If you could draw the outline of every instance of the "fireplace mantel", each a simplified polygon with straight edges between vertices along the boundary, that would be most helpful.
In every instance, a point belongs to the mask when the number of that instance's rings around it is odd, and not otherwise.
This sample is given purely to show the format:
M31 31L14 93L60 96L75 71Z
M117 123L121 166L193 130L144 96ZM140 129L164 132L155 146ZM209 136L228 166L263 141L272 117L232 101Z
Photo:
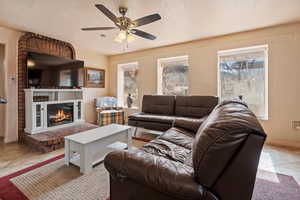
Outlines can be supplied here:
M26 92L35 92L33 91L40 92L83 92L83 89L42 89L32 88L28 88L23 90Z
M24 89L25 93L25 122L26 120L25 132L30 134L34 134L46 131L65 127L84 122L83 115L83 89ZM50 124L51 121L53 121L53 116L57 116L53 112L53 110L49 110L54 108L61 107L62 110L59 110L57 114L61 120L61 123L54 124ZM65 121L62 121L66 118L60 116L62 113L65 114L65 112L69 112ZM67 104L68 110L63 110L66 106Z

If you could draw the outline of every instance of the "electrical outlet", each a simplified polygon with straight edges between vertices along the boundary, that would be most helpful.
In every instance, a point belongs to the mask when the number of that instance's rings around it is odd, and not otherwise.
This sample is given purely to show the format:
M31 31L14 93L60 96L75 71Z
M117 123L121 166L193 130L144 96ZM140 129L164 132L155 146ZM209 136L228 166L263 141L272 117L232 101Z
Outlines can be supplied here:
M300 130L300 121L292 121L292 128L296 130Z

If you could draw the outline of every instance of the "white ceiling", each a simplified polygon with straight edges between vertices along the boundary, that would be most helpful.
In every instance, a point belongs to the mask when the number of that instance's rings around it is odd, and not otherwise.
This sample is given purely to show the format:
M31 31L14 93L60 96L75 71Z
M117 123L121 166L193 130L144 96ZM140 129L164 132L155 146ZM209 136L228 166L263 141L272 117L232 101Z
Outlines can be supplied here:
M85 49L109 55L166 45L202 38L237 32L300 20L300 0L0 0L0 25L6 26L20 30L29 31L45 35L70 42L76 46ZM93 6L96 4L103 4L117 15L119 5L126 5L129 10L127 15L133 19L139 18L149 14L158 13L162 16L162 20L140 27L141 30L151 33L157 36L156 40L152 41L139 38L134 42L130 44L128 48L124 50L124 45L114 42L113 39L117 34L118 30L85 32L79 30L84 27L101 26L111 26L114 24ZM103 33L107 35L105 38L99 36Z

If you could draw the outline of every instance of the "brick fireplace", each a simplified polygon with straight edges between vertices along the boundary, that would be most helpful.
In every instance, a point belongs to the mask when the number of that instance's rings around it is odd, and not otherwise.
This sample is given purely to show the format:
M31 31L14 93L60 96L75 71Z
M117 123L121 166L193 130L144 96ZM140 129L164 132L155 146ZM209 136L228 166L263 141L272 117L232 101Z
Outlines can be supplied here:
M19 39L18 48L18 123L19 141L26 141L22 140L28 135L24 134L25 122L25 96L24 89L28 88L27 77L27 56L28 52L42 53L57 56L61 56L67 58L74 59L76 58L75 53L73 46L69 43L51 38L37 34L33 33L27 32Z
M19 39L18 48L18 124L17 122L19 137L19 141L29 145L29 146L42 152L48 152L63 147L64 143L64 136L70 135L76 133L98 127L87 123L75 123L84 119L79 116L83 116L83 105L81 99L70 101L74 103L73 110L78 110L73 113L73 123L56 124L55 126L50 126L48 130L42 133L36 134L26 134L24 130L26 125L26 117L25 90L29 90L27 76L27 57L29 52L41 53L55 56L59 56L71 59L76 59L75 52L72 44L37 34L28 32ZM29 111L36 110L37 115L34 123L40 127L45 124L48 126L47 122L43 124L42 120L46 119L45 112L45 101L50 101L49 97L52 96L41 94L43 95L35 96L33 100L36 105L35 109L31 109ZM61 118L62 113L58 114ZM62 127L56 130L57 127ZM69 127L64 127L69 125Z

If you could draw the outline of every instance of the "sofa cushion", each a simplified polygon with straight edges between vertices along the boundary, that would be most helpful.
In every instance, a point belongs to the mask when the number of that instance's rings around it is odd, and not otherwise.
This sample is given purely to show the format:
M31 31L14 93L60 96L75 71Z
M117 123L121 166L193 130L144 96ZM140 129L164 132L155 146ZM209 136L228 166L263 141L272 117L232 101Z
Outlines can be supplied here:
M134 113L127 118L133 120L147 121L163 123L169 124L173 124L174 121L176 117L174 116L162 115L158 115L143 113Z
M175 100L175 96L156 95L144 95L143 98L142 108L142 112L147 113L153 114L170 115L174 115L174 108Z
M187 148L187 149L191 149L192 147L192 143L194 139L195 134L191 132L189 132L183 129L173 127L165 132L161 135L160 134L159 139L162 139L180 146Z
M202 124L199 129L194 140L192 150L192 158L197 182L207 187L211 187L227 166L232 158L247 138L249 134L255 134L265 136L265 134L255 115L250 111L244 103L238 100L233 100L231 101L226 101L218 105L209 116Z
M218 103L218 97L210 96L176 96L175 111L175 115L178 116L188 117L197 118L201 118L208 115L214 108Z
M175 119L174 126L175 127L181 128L186 130L191 131L195 134L198 130L200 126L207 118L207 116L200 118L181 117L178 117Z
M191 150L175 144L171 142L161 139L158 138L158 139L153 140L150 142L144 145L140 150L144 151L151 154L164 157L171 160L183 163L185 162L187 156L191 151Z
M128 125L136 127L144 128L146 129L158 131L166 131L172 127L172 124L164 123L155 122L147 121L143 121L139 120L129 119L128 121Z

